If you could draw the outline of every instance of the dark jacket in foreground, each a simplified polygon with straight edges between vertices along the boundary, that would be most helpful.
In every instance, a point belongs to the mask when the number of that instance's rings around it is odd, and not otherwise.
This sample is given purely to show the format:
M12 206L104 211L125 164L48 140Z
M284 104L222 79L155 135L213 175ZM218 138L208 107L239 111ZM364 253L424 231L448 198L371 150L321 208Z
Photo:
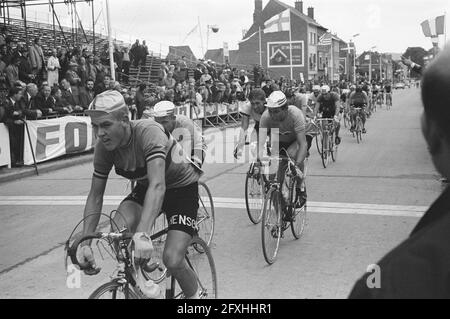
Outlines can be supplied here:
M374 273L368 273L357 282L349 298L386 298L390 299L399 298L432 298L437 299L450 298L450 186L443 193L429 209L416 226L408 239L389 253L379 262L381 279L381 288L367 288L366 279Z

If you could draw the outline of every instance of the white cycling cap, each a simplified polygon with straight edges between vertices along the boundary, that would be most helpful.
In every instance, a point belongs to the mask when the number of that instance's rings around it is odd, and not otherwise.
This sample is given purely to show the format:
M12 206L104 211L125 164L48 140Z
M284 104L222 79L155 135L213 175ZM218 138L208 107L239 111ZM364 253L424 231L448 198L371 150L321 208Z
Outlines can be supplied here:
M123 96L118 91L112 90L108 90L96 96L92 102L89 107L85 112L88 115L105 115L123 109L128 109Z
M172 102L168 101L161 101L156 104L153 109L154 112L153 115L156 118L163 117L174 114L175 106Z
M327 85L323 85L321 88L321 90L327 92L327 93L330 92L330 87Z
M274 91L269 97L267 100L267 108L279 108L283 106L287 103L287 99L285 95L282 91Z

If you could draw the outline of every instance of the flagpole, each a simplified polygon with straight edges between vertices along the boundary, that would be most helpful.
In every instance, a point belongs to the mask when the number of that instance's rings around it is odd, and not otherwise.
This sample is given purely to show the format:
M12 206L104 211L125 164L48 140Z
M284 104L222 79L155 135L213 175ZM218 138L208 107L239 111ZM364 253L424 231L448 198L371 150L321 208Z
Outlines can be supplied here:
M110 14L109 4L108 0L106 0L107 17L108 29L109 52L111 74L111 78L114 82L116 80L115 73L113 51L113 44L111 27L112 23L111 21Z
M200 18L198 15L198 24L200 35L201 44L202 52L203 58L205 54L203 43L202 31L201 29Z
M334 52L333 43L333 37L331 34L331 71L330 84L333 83L334 79L334 61L333 50Z
M262 39L261 30L261 26L259 26L259 47L260 63L261 68L262 66Z
M289 33L290 51L290 64L291 82L293 79L293 64L292 47L292 34L291 17L291 13L289 9Z

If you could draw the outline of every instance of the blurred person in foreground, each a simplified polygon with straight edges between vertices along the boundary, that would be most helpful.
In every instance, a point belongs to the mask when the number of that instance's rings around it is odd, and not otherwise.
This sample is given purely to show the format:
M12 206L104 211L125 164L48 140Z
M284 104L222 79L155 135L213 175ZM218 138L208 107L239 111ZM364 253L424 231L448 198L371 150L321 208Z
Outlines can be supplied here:
M447 187L441 195L432 205L415 227L409 238L395 248L378 262L379 272L378 279L375 273L366 273L355 285L349 298L450 298L450 188ZM424 71L421 85L424 110L421 120L422 132L425 139L435 167L446 178L450 177L450 115L450 94L448 89L450 85L450 48L448 44L438 57Z

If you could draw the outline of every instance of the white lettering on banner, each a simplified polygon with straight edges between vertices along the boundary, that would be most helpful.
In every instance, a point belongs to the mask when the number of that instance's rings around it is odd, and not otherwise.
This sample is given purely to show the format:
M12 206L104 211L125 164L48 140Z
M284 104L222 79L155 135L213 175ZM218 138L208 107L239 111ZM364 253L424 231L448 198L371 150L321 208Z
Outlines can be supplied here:
M10 146L9 135L9 131L5 124L0 123L0 166L8 166L9 169L11 167Z
M60 118L47 120L27 121L31 142L37 162L42 162L68 154L81 153L92 149L95 144L95 137L92 129L90 117L79 117L67 116ZM27 134L25 134L24 149L24 164L29 165L33 164L33 159L30 147L30 142Z
M178 106L176 107L174 112L176 116L177 115L183 115L189 117L187 118L191 118L190 109L191 109L190 104L184 104L186 105Z

